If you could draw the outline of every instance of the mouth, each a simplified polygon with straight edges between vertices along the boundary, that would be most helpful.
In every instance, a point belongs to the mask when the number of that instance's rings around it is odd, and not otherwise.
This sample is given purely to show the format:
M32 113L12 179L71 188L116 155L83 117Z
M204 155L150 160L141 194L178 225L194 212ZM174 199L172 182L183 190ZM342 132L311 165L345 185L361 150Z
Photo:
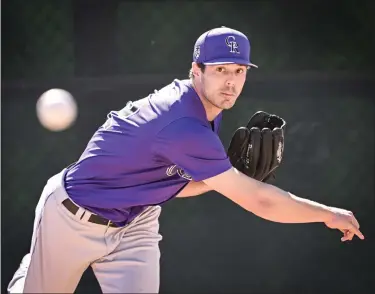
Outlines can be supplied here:
M230 98L236 96L232 93L225 92L221 92L221 95L226 96L224 97Z

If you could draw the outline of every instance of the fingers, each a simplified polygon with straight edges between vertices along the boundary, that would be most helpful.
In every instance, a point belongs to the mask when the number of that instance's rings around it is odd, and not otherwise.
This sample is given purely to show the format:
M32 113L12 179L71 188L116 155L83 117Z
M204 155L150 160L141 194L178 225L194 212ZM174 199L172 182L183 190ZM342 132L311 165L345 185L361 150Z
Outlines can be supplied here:
M351 220L353 225L358 229L360 228L360 226L357 220L351 212Z
M351 226L350 230L353 235L351 238L353 238L355 233L359 238L363 240L364 238L364 237L360 230L359 231L360 226L357 220L354 216L353 213L349 213L351 214Z
M359 229L358 229L354 226L353 225L350 229L350 231L356 235L358 235L356 236L362 240L364 239L364 236Z
M342 230L340 229L341 233L342 231L344 235L341 239L341 241L351 241L355 235L362 240L364 239L364 236L359 229L358 229L353 225L351 224L347 230Z
M344 235L341 239L342 242L349 241L351 241L353 238L354 237L354 233L348 230L344 231L346 230L341 230L344 234Z
M360 226L358 222L352 213L350 211L350 217L348 223L348 227L345 229L339 229L343 234L344 235L341 239L341 241L345 242L346 241L351 241L354 237L355 235L362 240L364 239L364 236L360 230L359 231Z

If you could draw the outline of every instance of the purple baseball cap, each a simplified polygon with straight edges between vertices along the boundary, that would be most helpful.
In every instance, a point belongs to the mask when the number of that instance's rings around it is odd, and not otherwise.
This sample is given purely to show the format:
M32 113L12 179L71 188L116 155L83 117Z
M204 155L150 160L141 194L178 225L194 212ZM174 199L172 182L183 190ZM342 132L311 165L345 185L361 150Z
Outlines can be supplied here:
M198 38L194 46L193 61L197 63L202 63L206 65L225 64L240 64L258 68L258 66L250 62L250 43L247 37L239 31L223 26L219 28L215 28L204 33Z

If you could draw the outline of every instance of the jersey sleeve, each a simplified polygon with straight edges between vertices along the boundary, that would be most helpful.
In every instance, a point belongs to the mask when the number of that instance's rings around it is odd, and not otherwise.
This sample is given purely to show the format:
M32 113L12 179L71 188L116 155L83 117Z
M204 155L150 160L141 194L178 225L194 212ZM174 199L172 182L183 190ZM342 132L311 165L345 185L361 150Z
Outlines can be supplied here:
M202 122L197 119L187 118L181 118L171 123L165 127L156 135L154 147L154 152L165 159L176 165L190 175L194 181L201 181L219 174L226 171L232 167L224 147L218 135Z

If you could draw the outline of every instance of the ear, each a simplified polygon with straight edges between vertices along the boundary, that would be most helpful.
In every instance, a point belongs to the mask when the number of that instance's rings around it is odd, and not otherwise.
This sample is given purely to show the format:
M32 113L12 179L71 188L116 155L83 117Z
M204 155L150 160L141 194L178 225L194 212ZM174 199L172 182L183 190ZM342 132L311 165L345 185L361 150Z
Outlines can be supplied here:
M201 70L198 66L196 62L192 62L192 71L194 76L199 76L201 74Z

